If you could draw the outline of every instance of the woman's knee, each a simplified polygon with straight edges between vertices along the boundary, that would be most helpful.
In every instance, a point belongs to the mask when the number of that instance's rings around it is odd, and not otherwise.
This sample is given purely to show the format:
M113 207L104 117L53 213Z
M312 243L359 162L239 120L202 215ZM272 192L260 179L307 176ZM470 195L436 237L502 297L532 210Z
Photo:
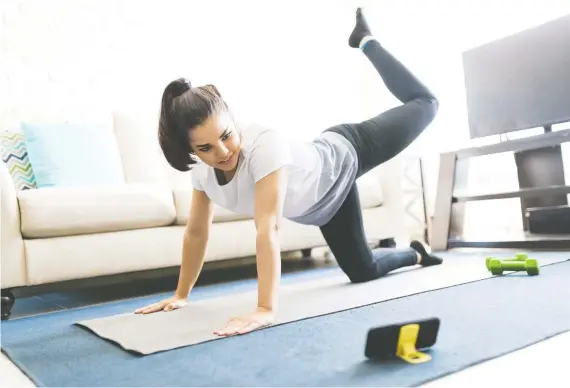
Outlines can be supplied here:
M356 284L368 282L376 279L377 278L376 276L364 275L360 274L355 276L348 275L350 282Z
M374 280L378 278L377 270L371 266L364 265L364 263L358 263L362 265L355 266L357 265L348 266L350 267L345 266L341 266L341 267L349 279L351 283L362 283Z
M363 254L359 254L358 249L354 249L352 252L332 252L338 265L352 283L360 283L372 280L371 276L374 274L373 263L371 258L367 260L367 257Z
M439 100L435 96L431 96L420 97L416 99L417 102L420 106L423 112L425 118L429 123L435 118L438 112L439 108Z

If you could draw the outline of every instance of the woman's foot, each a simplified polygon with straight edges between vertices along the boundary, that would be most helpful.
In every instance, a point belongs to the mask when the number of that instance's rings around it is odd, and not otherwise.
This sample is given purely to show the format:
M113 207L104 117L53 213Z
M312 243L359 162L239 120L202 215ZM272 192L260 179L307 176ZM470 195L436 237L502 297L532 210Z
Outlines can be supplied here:
M355 48L359 48L362 40L365 37L371 37L372 34L364 16L361 8L358 8L356 12L356 24L348 40L349 46Z
M442 264L443 261L444 260L436 256L428 254L426 247L420 242L415 240L410 243L410 247L416 251L420 255L420 259L417 263L423 266L429 266Z

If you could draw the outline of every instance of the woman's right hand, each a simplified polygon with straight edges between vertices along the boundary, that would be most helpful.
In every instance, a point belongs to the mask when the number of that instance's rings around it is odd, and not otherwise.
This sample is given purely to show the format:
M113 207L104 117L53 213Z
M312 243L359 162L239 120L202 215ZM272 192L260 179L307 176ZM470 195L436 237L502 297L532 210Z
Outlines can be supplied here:
M164 311L166 312L185 307L188 303L186 298L181 298L175 295L174 296L153 304L140 308L135 311L135 314L145 314L152 313L160 311Z

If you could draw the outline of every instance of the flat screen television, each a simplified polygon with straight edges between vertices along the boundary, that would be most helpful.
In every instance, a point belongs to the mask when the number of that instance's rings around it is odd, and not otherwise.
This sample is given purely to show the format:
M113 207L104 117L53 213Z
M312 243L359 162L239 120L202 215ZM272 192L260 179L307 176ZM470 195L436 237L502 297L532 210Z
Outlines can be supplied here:
M547 126L570 121L570 14L532 28L466 51L462 56L469 128L472 139L532 128Z

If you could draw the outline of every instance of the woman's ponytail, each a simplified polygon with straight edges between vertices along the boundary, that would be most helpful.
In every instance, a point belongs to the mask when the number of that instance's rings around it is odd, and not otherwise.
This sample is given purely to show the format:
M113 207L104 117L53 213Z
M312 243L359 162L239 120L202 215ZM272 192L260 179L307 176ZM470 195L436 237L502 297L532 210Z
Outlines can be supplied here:
M189 141L189 131L204 122L211 114L227 112L227 107L215 85L209 85L193 88L188 80L180 78L169 83L163 93L161 105L158 134L159 143L168 162L175 169L181 171L189 171L191 165L196 163Z
M173 101L191 89L191 83L183 78L180 78L169 83L165 89L162 96L160 117L159 122L158 137L159 143L168 163L174 168L180 171L188 171L191 163L190 151L188 141L183 141L178 134L181 131L174 127L174 116Z

